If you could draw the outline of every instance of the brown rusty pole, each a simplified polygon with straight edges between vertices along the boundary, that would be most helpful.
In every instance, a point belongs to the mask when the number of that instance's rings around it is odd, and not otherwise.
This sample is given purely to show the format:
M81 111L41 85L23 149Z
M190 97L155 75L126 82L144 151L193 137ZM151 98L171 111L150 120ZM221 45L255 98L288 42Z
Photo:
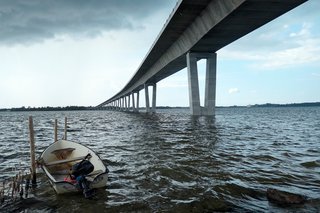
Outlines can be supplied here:
M67 117L65 117L65 122L64 135L64 140L67 140Z
M57 142L58 140L57 127L58 129L57 119L55 119L54 130L54 142Z
M30 148L31 166L31 171L32 185L36 185L36 169L35 152L35 143L34 134L33 121L32 116L29 116L29 136Z

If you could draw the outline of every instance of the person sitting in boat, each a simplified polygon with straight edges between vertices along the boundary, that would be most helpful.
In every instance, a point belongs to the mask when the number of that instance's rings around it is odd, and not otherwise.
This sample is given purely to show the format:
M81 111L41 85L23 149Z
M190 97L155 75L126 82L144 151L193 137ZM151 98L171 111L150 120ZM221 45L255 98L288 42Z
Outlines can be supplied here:
M72 166L72 171L70 176L71 180L75 180L76 182L76 186L79 190L83 191L85 198L89 198L93 196L93 191L94 190L90 189L88 179L87 181L86 176L94 170L94 166L87 158L91 157L90 152L82 161Z

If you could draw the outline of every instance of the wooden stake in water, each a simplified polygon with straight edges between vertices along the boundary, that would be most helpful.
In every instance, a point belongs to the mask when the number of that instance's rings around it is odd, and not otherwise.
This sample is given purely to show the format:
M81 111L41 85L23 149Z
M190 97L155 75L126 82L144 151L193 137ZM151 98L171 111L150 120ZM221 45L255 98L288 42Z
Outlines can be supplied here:
M67 140L67 117L65 117L65 122L64 135L64 139Z
M57 119L55 119L54 130L54 142L57 142L58 140L58 135L57 130L58 128Z
M29 137L30 147L31 165L31 170L32 184L35 185L36 185L36 169L35 152L35 143L34 136L33 121L32 116L29 116Z

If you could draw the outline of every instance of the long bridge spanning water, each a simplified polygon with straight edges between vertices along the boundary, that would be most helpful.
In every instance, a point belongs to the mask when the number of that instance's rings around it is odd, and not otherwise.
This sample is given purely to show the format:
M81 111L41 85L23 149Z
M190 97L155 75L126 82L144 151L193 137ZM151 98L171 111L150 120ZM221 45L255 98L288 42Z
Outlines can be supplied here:
M216 70L217 56L216 51L260 27L303 3L308 0L195 0L180 0L176 5L158 36L135 74L122 90L98 106L110 106L122 109L131 109L134 111L139 111L139 92L144 89L145 91L146 112L155 112L156 106L156 84L163 79L187 67L188 72L189 102L192 115L215 115L216 85ZM200 106L200 100L197 63L199 59L206 59L206 74L205 85L204 106ZM151 107L149 99L149 89L150 85L153 90Z

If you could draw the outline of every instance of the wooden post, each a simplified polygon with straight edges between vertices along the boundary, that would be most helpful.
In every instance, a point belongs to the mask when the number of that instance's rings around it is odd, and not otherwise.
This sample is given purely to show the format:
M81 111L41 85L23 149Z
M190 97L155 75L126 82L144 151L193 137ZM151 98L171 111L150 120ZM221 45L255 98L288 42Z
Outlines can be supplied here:
M65 122L64 135L64 139L67 140L67 117L65 117Z
M57 142L58 140L57 128L58 129L57 119L55 119L54 130L54 142Z
M34 136L33 121L32 116L29 116L29 136L30 148L31 166L31 170L32 184L35 185L36 185L36 169L35 152L35 143Z

